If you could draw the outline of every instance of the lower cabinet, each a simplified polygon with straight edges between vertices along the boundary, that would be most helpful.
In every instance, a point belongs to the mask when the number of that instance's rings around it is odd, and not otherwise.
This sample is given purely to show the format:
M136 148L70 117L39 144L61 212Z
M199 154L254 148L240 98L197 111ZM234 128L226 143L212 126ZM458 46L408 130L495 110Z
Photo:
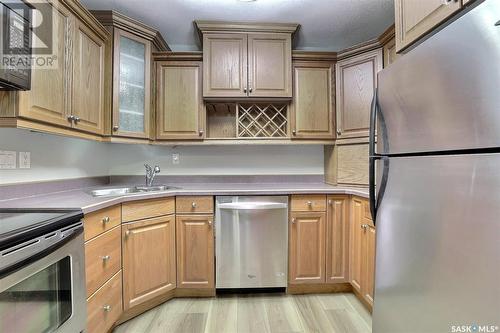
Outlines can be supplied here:
M362 297L365 302L371 306L373 305L374 278L375 264L375 228L369 214L369 203L365 200L354 197L352 200L352 208L351 206L352 220L350 238L351 242L350 251L351 255L350 262L350 269L351 283L356 292Z
M177 257L177 288L214 288L214 240L213 215L177 215L176 219Z
M349 282L349 231L349 196L343 195L337 196L328 196L327 201L327 215L326 238L326 283L344 283Z
M123 273L123 289L124 309L126 310L160 296L176 287L175 220L175 214L158 217L122 224Z
M325 283L325 234L326 212L291 212L289 228L289 281L292 284L307 283Z

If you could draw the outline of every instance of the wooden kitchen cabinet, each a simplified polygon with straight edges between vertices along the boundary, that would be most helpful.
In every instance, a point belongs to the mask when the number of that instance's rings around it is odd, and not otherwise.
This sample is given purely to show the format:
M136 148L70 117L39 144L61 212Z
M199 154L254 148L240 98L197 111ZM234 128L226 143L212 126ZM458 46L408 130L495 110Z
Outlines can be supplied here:
M350 138L368 137L369 131L369 123L371 103L377 83L377 74L382 68L383 62L382 49L378 49L367 52L339 61L336 65L336 113L337 139Z
M122 225L123 271L123 291L124 309L128 310L165 294L176 287L175 221L174 214L127 223Z
M281 33L263 33L259 34L248 34L248 97L273 97L292 98L291 34Z
M87 324L86 331L90 333L107 333L119 318L123 311L122 296L122 276L120 270L87 300Z
M448 1L436 0L417 1L413 0L395 0L395 15L396 37L396 52L401 51L412 44L418 39L447 19L447 18L462 8L461 0L452 0Z
M72 127L97 134L103 134L104 130L104 118L105 106L104 95L105 89L104 85L105 75L104 63L105 47L105 41L103 40L84 24L77 20L75 30L75 36L73 44L74 51L73 66L72 113L74 118Z
M247 53L247 34L203 34L203 97L246 97L248 84Z
M326 236L326 283L340 283L349 282L349 207L350 200L348 196L342 195L334 195L326 197L328 202L327 211Z
M202 61L157 61L157 105L156 124L157 128L156 139L203 139L205 136L205 108L203 103L202 90Z
M197 28L202 35L203 45L203 97L208 98L259 98L263 97L274 98L292 98L292 86L291 47L292 35L299 25L293 24L259 24L230 22L196 21Z
M325 236L326 212L294 212L292 211L290 215L289 232L289 284L296 284L306 283L308 284L325 282Z
M333 63L325 62L312 62L294 62L293 67L293 92L294 98L291 107L291 122L292 138L311 139L333 139L335 135L334 112L334 93L333 89L334 83L334 67Z
M350 242L350 280L353 287L357 293L369 307L373 306L374 284L375 262L375 246L376 232L372 220L368 218L369 204L367 200L353 197L351 211L352 217L351 221Z
M214 288L214 236L213 215L176 215L177 253L177 288Z

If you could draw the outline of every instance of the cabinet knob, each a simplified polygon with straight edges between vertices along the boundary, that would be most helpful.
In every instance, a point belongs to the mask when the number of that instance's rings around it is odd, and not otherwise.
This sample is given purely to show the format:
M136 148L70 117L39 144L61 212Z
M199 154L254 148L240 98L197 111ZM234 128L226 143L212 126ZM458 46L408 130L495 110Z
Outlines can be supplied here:
M246 93L247 93L247 88L245 88L247 87L243 88L243 92Z
M364 231L365 230L368 228L368 225L366 224L362 224L361 227Z
M75 116L74 119L75 124L79 122L81 120L80 117Z
M296 129L292 130L292 134L295 135L296 135L296 130L294 130Z
M328 201L328 205L330 205L330 207L333 203L331 199L329 200Z
M295 224L296 220L296 218L292 218L291 220L292 224Z
M68 117L67 115L67 120L70 122L74 121L75 117L73 115L69 115Z
M111 219L107 216L106 216L102 219L102 223L105 224L109 222L110 220Z
M120 126L116 125L115 126L114 125L112 129L114 130L112 131L118 131L119 127Z
M250 86L249 91L251 94L253 90Z
M340 129L337 129L336 133L338 133L336 134L340 136L342 133Z
M125 232L125 236L128 237L130 236L130 230L126 230Z
M312 206L312 202L311 201L307 201L307 204L310 208Z
M104 305L103 308L104 311L107 312L111 311L111 306L109 305Z
M193 209L197 207L197 206L196 202L192 202L192 205L191 205Z
M104 255L106 256L102 256L102 260L105 262L109 260L110 258L111 260L111 256L109 255Z
M203 130L199 130L199 136L203 136L204 131Z
M208 223L209 226L212 226L212 222L213 224L212 220L209 220Z

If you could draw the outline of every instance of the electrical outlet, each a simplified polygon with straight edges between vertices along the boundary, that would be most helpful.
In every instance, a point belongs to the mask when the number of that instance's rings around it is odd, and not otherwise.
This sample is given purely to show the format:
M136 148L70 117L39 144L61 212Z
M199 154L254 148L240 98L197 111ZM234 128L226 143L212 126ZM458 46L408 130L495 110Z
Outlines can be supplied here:
M30 158L31 153L29 152L19 152L19 168L22 169L30 169L31 167L31 163Z
M173 153L172 156L172 163L175 165L180 164L180 157L179 153Z
M0 169L16 169L16 162L17 152L15 151L0 151Z

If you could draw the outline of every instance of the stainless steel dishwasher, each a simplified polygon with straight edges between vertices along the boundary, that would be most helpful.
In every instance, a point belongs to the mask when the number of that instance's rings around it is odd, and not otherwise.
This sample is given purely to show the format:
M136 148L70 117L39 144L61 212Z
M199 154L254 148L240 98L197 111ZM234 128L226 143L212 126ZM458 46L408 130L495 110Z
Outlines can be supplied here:
M216 288L222 289L243 288L274 288L287 286L288 230L288 196L217 196L216 204Z

